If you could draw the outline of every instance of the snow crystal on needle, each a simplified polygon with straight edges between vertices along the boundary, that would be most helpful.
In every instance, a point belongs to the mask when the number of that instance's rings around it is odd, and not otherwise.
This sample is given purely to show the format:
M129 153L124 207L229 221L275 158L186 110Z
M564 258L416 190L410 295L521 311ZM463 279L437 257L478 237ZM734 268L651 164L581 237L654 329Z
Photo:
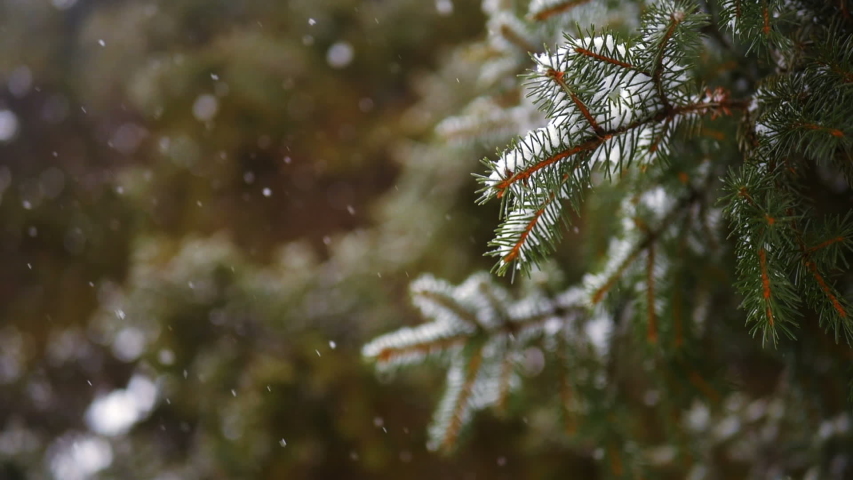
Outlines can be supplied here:
M504 152L498 160L493 163L492 171L489 177L489 185L494 186L510 177L519 170L529 167L567 146L568 138L566 130L556 125L550 124L548 126L537 129L518 141L516 145ZM513 188L517 188L514 184Z

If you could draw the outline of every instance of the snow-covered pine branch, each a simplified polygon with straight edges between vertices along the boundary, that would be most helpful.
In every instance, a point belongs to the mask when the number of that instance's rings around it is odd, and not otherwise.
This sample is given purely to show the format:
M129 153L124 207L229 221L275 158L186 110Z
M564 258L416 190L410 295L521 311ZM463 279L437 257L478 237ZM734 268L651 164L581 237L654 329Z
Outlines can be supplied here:
M703 97L683 62L695 53L699 39L698 31L706 22L704 15L686 3L663 3L651 6L643 16L642 34L633 45L606 32L579 39L566 38L566 44L555 51L536 56L537 69L530 74L528 85L536 103L549 119L548 125L527 134L512 145L495 161L485 160L489 173L479 179L484 185L481 201L501 198L503 221L497 230L491 254L500 257L495 271L502 274L514 267L524 271L552 251L560 235L559 221L565 218L563 203L567 202L578 212L584 188L590 187L592 170L600 169L608 175L637 163L644 165L658 163L667 158L673 132L680 124L694 127L703 114L719 115L743 104L730 101L724 91L709 92Z
M406 327L375 339L363 347L362 355L376 362L378 368L384 370L423 362L430 358L445 362L448 366L445 393L434 416L429 432L429 448L446 452L454 447L460 433L476 411L489 407L505 408L506 398L518 382L516 371L518 359L523 357L523 350L533 339L561 331L573 320L586 314L578 295L560 297L554 300L540 294L530 295L520 300L513 300L505 290L495 285L489 275L485 272L474 275L457 287L428 275L423 276L412 283L410 290L413 302L430 321L417 327Z
M736 446L749 441L749 424L766 412L774 429L766 444L808 443L807 427L785 428L783 402L820 411L828 398L810 395L814 371L825 383L847 367L850 352L817 329L852 344L849 261L853 252L853 216L844 205L853 177L853 96L853 24L848 1L738 0L620 2L557 0L522 2L487 0L483 9L492 18L480 86L490 91L438 128L445 138L491 140L515 133L521 136L485 164L480 201L499 200L501 220L489 253L500 258L495 270L500 274L541 267L521 283L522 300L476 302L470 287L430 287L432 299L417 299L425 292L413 292L417 304L444 298L448 304L423 311L434 322L376 339L364 353L383 364L387 358L439 359L448 363L447 389L430 431L430 447L447 451L476 411L487 406L503 410L523 353L538 349L550 358L546 381L555 386L568 442L595 446L599 473L617 478L645 478L701 450L708 459L717 444L796 476L805 467ZM739 301L751 332L782 351L775 389L765 399L731 385L729 373L743 368L745 342L736 338L742 323L733 312ZM577 215L583 220L565 257L542 262L562 236L562 224ZM532 56L534 68L526 77L527 99L523 101L514 78L534 45L551 44L563 33L560 45ZM808 478L823 478L826 457L839 454L828 443L815 446ZM663 426L661 445L630 421L650 412ZM717 461L697 460L693 467L678 468L685 478L711 471ZM799 345L777 341L798 331L815 335ZM446 314L471 327L453 330L439 320ZM740 121L704 123L736 111ZM590 23L579 18L591 11L602 12ZM503 291L483 278L484 291ZM583 31L573 24L608 26ZM730 100L730 90L743 100ZM720 224L724 215L732 228Z

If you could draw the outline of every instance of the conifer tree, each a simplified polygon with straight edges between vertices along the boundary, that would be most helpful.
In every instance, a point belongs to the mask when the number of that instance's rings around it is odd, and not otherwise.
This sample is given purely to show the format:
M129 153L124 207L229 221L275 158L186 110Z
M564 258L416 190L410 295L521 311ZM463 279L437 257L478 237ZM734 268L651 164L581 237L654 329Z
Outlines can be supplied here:
M447 365L446 387L429 430L429 448L451 453L477 411L490 407L499 412L524 412L532 402L553 405L562 413L562 445L598 460L600 478L848 478L853 474L853 441L847 397L853 336L848 261L853 243L850 182L853 178L853 23L850 2L799 0L521 1L485 0L489 28L480 80L481 96L437 128L449 142L504 146L477 171L481 204L500 204L500 221L486 253L497 258L492 274L477 273L458 286L426 275L411 283L411 298L427 322L378 337L362 349L383 370L432 360ZM533 398L522 390L533 352L545 352L550 396ZM509 289L498 284L504 274L516 280ZM573 245L562 248L559 241L567 231ZM570 257L564 251L580 248L587 254Z

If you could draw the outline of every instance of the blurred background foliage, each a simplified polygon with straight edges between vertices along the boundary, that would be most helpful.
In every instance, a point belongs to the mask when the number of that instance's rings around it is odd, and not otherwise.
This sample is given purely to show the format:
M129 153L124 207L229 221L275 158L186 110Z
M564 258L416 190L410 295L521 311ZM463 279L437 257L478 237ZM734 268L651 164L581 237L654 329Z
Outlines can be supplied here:
M434 124L469 102L478 86L477 61L490 55L483 46L455 47L485 37L483 14L474 2L354 0L0 0L0 479L367 478L516 478L523 472L536 478L590 468L542 433L553 428L550 415L528 408L527 417L509 420L481 419L472 431L473 441L451 459L425 452L425 427L442 386L442 373L423 368L394 379L378 377L359 359L360 346L379 331L419 321L405 296L408 279L427 270L455 282L491 262L480 256L493 227L494 210L474 206L476 160L486 152L483 146L448 144L433 139Z

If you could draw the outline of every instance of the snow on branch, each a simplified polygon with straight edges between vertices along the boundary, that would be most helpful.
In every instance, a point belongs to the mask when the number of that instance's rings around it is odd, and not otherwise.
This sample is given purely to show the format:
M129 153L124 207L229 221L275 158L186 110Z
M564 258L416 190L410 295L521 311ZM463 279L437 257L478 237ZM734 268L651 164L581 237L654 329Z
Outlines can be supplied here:
M497 230L491 254L501 258L495 269L500 275L512 269L525 270L551 252L560 235L559 223L566 220L562 203L569 202L575 212L579 209L583 190L591 185L591 171L599 168L609 175L637 162L647 166L668 157L673 133L678 126L695 127L701 115L709 114L713 117L744 107L746 103L731 101L725 91L717 90L701 95L682 62L692 55L699 40L698 30L705 24L705 16L685 3L664 3L651 6L643 17L642 35L633 45L606 32L579 39L567 38L564 47L533 57L538 67L529 75L528 87L535 102L549 119L548 125L529 133L515 142L494 161L485 160L489 173L479 179L483 185L481 202L496 198L503 200L503 221Z
M447 362L448 368L445 392L433 419L428 446L432 449L448 452L454 447L462 431L476 411L489 407L504 408L507 395L519 384L515 373L517 358L523 357L523 348L535 338L561 331L569 322L585 313L577 294L570 299L564 295L556 300L535 293L515 302L505 290L495 285L487 273L474 275L457 287L426 275L413 282L410 288L413 302L430 322L413 328L407 327L379 337L364 346L362 352L365 357L374 360L379 370L419 363L431 358Z

